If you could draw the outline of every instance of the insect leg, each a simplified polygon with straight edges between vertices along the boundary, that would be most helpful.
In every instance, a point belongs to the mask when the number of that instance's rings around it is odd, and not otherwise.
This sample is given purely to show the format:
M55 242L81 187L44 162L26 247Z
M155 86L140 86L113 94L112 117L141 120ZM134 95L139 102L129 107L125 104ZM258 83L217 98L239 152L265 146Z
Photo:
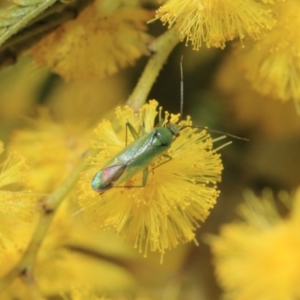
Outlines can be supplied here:
M162 154L162 156L167 158L167 159L159 164L153 168L151 169L153 170L162 165L170 161L171 159L172 161L172 156L171 156L167 154Z
M148 175L148 168L146 168L143 170L143 174L142 183L140 186L114 186L114 188L141 188L146 186Z
M132 125L128 122L126 124L126 135L125 139L126 141L126 145L128 144L127 141L128 143L127 133L127 129L129 129L134 139L135 140L139 138L139 135L138 134Z
M148 168L145 168L143 171L143 173L142 184L138 186L113 186L113 188L141 188L146 186L148 175Z
M148 176L148 168L146 168L143 170L143 174L142 185L144 187L146 185Z

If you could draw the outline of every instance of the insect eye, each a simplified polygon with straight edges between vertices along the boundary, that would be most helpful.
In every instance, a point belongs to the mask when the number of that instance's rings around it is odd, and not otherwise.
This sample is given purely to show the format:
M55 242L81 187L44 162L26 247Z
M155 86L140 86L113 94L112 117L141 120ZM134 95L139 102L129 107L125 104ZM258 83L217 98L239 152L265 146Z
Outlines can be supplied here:
M178 126L178 125L171 123L167 123L166 127L168 128L175 137L178 137L180 134L180 130Z

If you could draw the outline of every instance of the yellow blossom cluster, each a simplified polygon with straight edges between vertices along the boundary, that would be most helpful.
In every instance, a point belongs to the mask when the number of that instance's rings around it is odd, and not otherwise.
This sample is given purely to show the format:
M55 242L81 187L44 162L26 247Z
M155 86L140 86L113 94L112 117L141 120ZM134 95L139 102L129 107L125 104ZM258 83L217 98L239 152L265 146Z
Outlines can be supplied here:
M52 191L69 173L87 148L88 142L88 137L87 124L79 123L75 127L73 122L59 122L54 120L47 110L41 109L39 113L39 118L29 121L31 123L28 127L16 132L11 141L10 147L16 150L27 158L28 162L33 168L28 175L26 185L37 193L44 193Z
M134 241L136 247L142 252L147 253L148 249L163 253L168 249L175 247L179 244L195 240L195 231L206 218L214 204L219 193L216 188L216 182L220 180L222 166L219 155L213 148L213 141L207 133L190 127L192 123L189 119L179 122L179 126L183 128L180 132L180 137L175 139L167 153L173 158L169 161L163 156L148 167L148 172L146 185L141 187L143 181L142 172L127 180L123 186L113 188L100 195L91 189L91 182L96 172L104 166L107 161L125 147L126 123L130 122L138 133L142 125L146 133L153 129L158 105L157 101L150 101L149 104L145 104L137 114L129 107L117 108L116 115L119 125L122 129L117 134L108 120L100 123L96 130L97 139L94 140L93 147L100 150L99 154L90 163L94 166L82 176L79 193L80 205L91 227L102 228L115 228L117 233L123 235L126 239ZM179 116L171 116L170 123L177 122ZM127 144L134 139L127 133ZM164 122L164 127L169 119L169 115L167 113Z
M160 19L164 24L168 24L169 28L173 27L179 32L181 40L185 40L187 44L191 42L193 48L197 50L204 44L208 47L217 47L224 48L226 42L238 37L242 40L247 35L256 39L262 36L265 31L271 29L276 23L269 6L258 1L250 0L194 0L190 1L182 0L169 0L156 11L156 18Z
M299 234L300 226L300 191L299 189L293 198L288 198L284 192L282 195L283 200L290 208L290 213L288 217L282 218L274 203L274 199L272 195L269 191L265 191L262 197L258 198L252 193L248 192L246 195L247 202L238 208L244 220L223 226L221 230L220 236L212 238L211 243L217 276L225 292L225 296L229 299L242 299L246 300L255 299L261 300L266 299L278 300L285 299L296 299L300 297L300 272L299 268L300 260L300 238Z
M94 78L102 78L115 72L131 64L142 55L148 54L147 44L150 40L150 36L143 32L146 29L145 22L150 19L152 13L140 8L130 7L125 7L112 5L112 1L101 1L97 0L82 11L77 18L66 23L45 37L31 49L31 53L36 61L40 64L49 66L52 70L68 80L73 79L80 80ZM113 6L114 10L113 12L111 7Z
M27 222L32 221L32 217L35 201L35 197L28 191L22 190L28 175L29 171L24 158L14 152L8 154L6 158L2 162L0 166L0 194L1 198L0 205L0 217L2 226L6 223L8 223L0 229L6 229L8 233L14 226L18 224L17 220L23 222ZM3 143L0 141L0 154L3 154ZM0 234L0 244L4 245L2 239L4 233ZM5 236L11 238L10 234Z
M298 0L288 0L290 1L280 2L273 6L278 20L275 28L261 39L255 42L248 41L243 49L238 49L237 54L237 59L240 65L246 73L246 77L250 80L254 88L260 93L284 101L292 99L295 103L299 113L300 111L300 48L299 33L300 21L299 17L300 11L300 5Z
M16 262L19 258L21 253L25 250L27 244L30 238L37 214L35 210L37 203L36 196L32 194L29 190L23 189L29 172L28 167L25 162L25 159L15 152L8 153L3 159L4 154L3 143L0 141L0 152L2 161L0 165L0 221L1 225L0 232L0 276L2 277Z

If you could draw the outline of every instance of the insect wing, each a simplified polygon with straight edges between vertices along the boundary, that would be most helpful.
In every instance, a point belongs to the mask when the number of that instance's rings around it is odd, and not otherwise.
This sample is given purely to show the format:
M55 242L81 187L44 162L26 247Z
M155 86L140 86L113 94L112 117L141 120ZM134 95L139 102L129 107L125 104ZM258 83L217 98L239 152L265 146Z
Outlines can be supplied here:
M126 164L119 164L117 165L112 165L104 168L97 172L92 181L91 185L94 190L98 192L102 193L113 186L116 181L121 177L125 170L127 166Z

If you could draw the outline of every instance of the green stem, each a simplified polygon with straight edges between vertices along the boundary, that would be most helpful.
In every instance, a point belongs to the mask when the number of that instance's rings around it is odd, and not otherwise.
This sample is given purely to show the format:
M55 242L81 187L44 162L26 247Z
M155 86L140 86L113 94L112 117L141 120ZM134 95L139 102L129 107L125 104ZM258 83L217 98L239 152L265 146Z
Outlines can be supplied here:
M167 58L173 49L179 41L178 33L172 30L167 30L165 33L155 40L150 44L150 49L153 53L148 62L135 88L129 98L127 104L136 111L146 102L149 93L161 69Z

